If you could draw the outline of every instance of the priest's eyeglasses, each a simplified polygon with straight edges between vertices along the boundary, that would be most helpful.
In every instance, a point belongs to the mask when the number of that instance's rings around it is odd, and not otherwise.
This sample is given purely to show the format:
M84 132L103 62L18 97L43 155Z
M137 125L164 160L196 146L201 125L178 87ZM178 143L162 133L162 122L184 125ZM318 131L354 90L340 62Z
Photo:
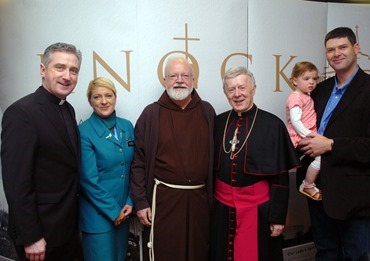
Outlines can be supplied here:
M170 74L165 76L167 77L165 78L172 80L170 81L175 81L181 78L183 80L188 80L194 76L190 74Z

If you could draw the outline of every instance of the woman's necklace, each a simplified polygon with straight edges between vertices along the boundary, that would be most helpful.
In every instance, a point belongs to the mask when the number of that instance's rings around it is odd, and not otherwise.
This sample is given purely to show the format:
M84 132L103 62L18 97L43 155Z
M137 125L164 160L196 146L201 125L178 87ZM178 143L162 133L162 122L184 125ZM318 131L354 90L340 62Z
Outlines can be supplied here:
M229 151L226 150L226 142L225 144L226 136L226 132L230 116L232 112L232 109L230 112L227 118L227 119L224 130L223 137L223 149L226 154L229 154L230 152L230 158L232 161L235 157L242 149L245 145L253 129L257 114L258 110L258 107L256 107L256 111L254 117L249 131L242 145L236 153L234 153L236 146L239 142L238 138L237 140L238 127L235 129L233 138L229 142L231 145L231 147Z

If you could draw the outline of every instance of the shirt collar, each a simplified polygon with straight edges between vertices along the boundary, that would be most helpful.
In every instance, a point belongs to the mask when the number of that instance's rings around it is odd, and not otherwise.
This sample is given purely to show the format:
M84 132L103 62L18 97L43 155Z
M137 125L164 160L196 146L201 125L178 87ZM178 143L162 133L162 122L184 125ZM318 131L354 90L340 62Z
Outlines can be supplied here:
M338 88L337 76L334 77L335 81L335 83L334 87L333 92L339 94L343 94L348 87L351 82L352 81L354 77L357 73L359 69L358 65L355 71L347 82L340 88Z

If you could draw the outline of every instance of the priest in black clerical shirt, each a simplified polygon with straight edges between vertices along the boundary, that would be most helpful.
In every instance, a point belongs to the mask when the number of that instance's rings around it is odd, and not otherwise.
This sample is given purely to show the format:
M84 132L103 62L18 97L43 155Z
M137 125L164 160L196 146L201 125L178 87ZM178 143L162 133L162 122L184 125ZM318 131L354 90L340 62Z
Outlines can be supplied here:
M81 53L73 45L62 43L56 43L48 47L43 54L40 69L43 84L35 92L24 97L9 106L5 112L2 119L1 152L2 173L4 189L9 208L8 232L14 242L19 260L59 260L63 261L76 260L76 254L80 253L79 246L79 236L77 224L79 182L80 148L74 109L65 99L74 89L77 83L81 62ZM63 118L61 109L65 109L66 114Z

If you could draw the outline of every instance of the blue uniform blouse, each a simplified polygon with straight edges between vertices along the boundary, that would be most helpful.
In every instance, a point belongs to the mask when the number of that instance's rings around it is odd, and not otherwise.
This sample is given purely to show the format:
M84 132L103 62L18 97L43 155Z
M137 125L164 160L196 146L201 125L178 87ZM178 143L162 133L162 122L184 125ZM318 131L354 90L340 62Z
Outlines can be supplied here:
M80 124L79 128L81 139L81 180L80 213L79 218L81 231L91 233L100 233L109 231L114 228L114 221L118 216L122 208L126 205L133 205L130 195L129 183L131 162L134 155L134 134L132 122L122 118L116 118L116 123L115 132L111 132L94 112L89 119Z

